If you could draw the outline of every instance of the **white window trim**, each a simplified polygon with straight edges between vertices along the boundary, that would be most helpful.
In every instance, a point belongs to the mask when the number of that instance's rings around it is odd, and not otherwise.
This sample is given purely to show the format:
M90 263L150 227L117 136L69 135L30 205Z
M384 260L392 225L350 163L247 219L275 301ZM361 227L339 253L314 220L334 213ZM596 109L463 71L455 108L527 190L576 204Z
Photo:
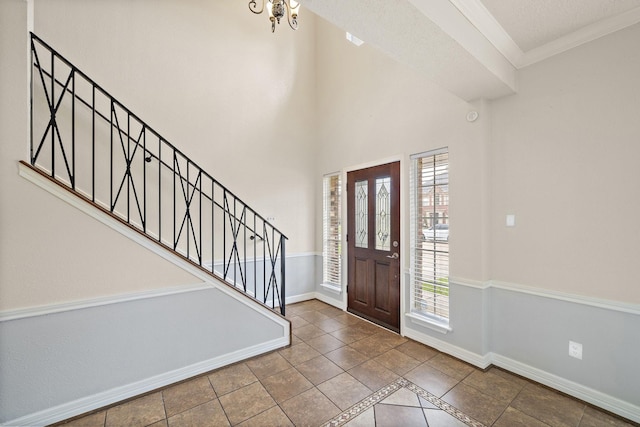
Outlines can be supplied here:
M416 312L411 312L406 314L406 316L411 322L420 326L428 328L441 333L446 334L453 331L448 320L434 317L422 313Z

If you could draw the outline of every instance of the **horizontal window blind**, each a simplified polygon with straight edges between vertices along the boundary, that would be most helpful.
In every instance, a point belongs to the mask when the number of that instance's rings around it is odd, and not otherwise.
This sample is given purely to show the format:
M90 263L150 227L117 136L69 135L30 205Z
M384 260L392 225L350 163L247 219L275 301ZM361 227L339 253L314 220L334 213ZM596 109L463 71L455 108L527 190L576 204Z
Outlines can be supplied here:
M411 296L412 311L445 321L449 320L449 213L449 158L447 149L433 151L411 156L411 179L410 183L411 201Z
M341 183L340 174L332 174L324 177L323 182L323 283L332 285L341 286Z

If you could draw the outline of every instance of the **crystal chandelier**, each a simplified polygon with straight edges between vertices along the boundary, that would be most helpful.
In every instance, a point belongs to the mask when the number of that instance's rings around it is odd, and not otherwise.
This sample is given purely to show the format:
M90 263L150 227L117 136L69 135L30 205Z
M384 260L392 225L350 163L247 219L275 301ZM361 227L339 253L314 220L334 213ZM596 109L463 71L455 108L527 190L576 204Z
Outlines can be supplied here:
M297 18L299 7L299 3L294 0L262 0L262 7L258 10L256 0L251 0L248 5L251 11L256 14L260 14L264 11L266 2L266 8L268 12L270 20L272 24L272 32L274 32L276 21L279 25L281 19L286 13L288 22L290 26L293 30L297 30L298 26Z

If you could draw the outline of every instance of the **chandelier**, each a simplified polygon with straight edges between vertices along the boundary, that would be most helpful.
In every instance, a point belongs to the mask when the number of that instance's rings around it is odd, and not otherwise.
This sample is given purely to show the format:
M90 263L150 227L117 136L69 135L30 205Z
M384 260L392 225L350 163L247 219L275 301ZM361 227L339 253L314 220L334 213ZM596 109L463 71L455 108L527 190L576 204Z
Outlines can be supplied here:
M288 22L290 26L293 30L297 30L298 26L297 18L299 7L299 3L294 0L262 0L262 6L258 11L256 0L251 0L248 5L251 11L256 14L260 14L264 11L266 2L266 8L268 12L270 20L272 24L272 32L275 32L275 27L276 21L280 25L280 20L286 13Z

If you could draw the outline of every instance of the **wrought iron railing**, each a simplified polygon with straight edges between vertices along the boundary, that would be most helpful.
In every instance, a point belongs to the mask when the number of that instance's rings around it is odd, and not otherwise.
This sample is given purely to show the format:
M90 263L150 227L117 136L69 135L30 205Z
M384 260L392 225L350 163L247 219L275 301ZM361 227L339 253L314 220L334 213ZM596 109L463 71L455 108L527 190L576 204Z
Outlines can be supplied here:
M200 167L80 70L32 33L31 38L31 129L30 164L90 202L117 217L159 244L171 250L237 289L285 315L285 248L286 236Z

